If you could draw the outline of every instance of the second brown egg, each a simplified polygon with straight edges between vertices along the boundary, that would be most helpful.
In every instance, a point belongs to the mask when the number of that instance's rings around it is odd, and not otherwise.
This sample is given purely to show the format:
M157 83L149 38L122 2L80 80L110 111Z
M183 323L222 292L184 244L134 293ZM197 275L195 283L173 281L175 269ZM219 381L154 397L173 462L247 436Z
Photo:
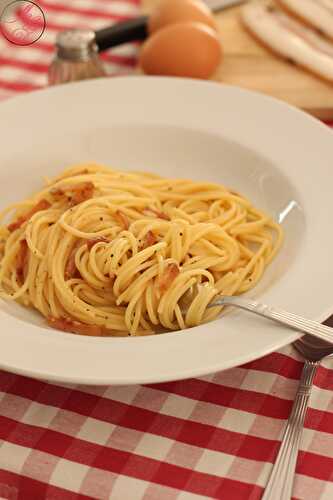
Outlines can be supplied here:
M149 33L153 33L162 28L171 24L189 22L200 22L216 30L215 22L212 14L208 6L201 0L162 0L153 11L149 18L148 25Z

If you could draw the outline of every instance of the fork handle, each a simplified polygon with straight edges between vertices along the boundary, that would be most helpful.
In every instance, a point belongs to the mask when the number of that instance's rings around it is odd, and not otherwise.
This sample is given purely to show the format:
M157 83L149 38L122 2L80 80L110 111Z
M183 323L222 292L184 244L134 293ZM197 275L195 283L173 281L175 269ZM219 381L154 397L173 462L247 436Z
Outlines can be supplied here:
M243 298L232 296L224 296L216 300L208 306L210 307L228 305L230 305L241 308L259 315L273 320L284 325L299 331L309 334L329 343L333 344L333 328L323 325L322 324L282 310L278 308L274 308L267 305Z
M306 413L314 376L319 362L306 361L304 365L298 389L283 437L279 452L264 493L261 500L290 500L292 497L292 490L298 452Z

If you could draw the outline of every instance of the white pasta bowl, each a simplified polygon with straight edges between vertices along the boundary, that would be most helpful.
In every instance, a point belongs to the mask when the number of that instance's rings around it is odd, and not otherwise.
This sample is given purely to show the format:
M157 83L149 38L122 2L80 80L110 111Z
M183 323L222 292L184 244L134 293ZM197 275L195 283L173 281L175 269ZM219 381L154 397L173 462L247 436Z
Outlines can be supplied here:
M32 191L40 189L43 176L55 175L72 163L95 160L119 169L144 170L171 177L183 177L222 183L244 194L258 207L268 212L283 225L285 236L283 248L268 269L259 285L249 293L251 297L313 319L324 320L333 310L333 268L331 264L333 252L331 175L333 152L332 132L324 125L304 113L276 100L237 88L193 80L143 77L119 77L64 85L9 100L0 106L0 133L2 144L0 151L0 208L29 196ZM267 354L295 340L297 333L242 311L234 311L212 322L183 331L143 337L109 338L92 338L60 332L50 329L38 314L11 302L0 301L0 368L38 378L65 382L91 384L121 384L148 383L199 376L236 366Z

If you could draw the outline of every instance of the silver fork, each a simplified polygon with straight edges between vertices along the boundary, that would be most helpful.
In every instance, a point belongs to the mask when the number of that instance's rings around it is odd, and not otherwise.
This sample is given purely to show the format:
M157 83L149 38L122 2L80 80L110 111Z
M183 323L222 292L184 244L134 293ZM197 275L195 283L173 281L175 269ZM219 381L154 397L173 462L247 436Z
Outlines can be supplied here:
M282 440L278 455L265 490L261 500L291 500L297 458L304 422L315 374L320 363L325 357L333 355L333 328L323 325L266 305L238 297L223 297L213 302L209 307L213 307L217 305L232 305L247 310L278 322L297 330L309 333L292 344L303 355L305 362L294 402Z
M306 335L292 344L304 356L305 362L294 402L282 440L279 452L264 493L261 500L291 500L293 485L298 452L306 413L311 392L314 377L321 360L333 354L333 345L329 344L308 335Z
M215 300L207 307L221 306L228 305L237 307L267 318L284 325L288 327L313 336L319 339L333 344L333 329L318 322L310 320L294 314L290 313L278 308L273 307L241 297L229 296L224 296Z

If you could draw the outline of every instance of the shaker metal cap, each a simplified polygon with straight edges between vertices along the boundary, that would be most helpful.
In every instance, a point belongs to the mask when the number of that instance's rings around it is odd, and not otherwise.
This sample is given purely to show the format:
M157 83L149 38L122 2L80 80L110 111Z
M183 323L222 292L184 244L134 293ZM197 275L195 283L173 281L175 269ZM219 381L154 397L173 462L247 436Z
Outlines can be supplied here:
M92 54L98 53L95 34L93 30L77 29L71 29L60 32L57 36L56 41L56 45L59 57L63 59L68 59L72 61L85 61L90 59Z

